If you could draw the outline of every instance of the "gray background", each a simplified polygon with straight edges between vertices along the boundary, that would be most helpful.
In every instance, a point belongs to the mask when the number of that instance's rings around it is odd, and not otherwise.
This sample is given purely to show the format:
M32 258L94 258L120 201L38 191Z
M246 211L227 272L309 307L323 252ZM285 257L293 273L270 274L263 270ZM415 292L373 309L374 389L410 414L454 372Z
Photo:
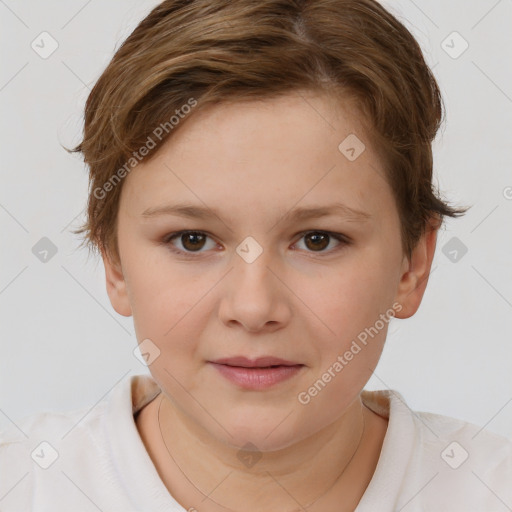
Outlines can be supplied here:
M128 0L47 2L0 0L2 64L0 68L1 145L0 188L1 260L0 275L0 429L31 414L46 411L66 411L97 404L124 376L149 372L132 353L137 345L131 319L119 316L111 307L105 288L102 260L89 259L70 230L82 222L88 187L86 170L78 155L68 155L59 144L72 147L80 140L83 106L88 93L120 44L157 2ZM439 236L430 282L418 313L408 320L392 320L384 353L367 389L392 388L402 393L413 410L429 411L461 418L506 436L512 436L512 262L512 67L512 0L450 0L383 1L417 37L443 91L448 119L435 142L435 173L444 198L458 205L474 205L463 219L449 220ZM45 30L59 43L55 53L44 59L30 47ZM45 236L56 246L57 253L43 263L33 252L33 247ZM460 55L463 41L452 32L457 31L470 47Z

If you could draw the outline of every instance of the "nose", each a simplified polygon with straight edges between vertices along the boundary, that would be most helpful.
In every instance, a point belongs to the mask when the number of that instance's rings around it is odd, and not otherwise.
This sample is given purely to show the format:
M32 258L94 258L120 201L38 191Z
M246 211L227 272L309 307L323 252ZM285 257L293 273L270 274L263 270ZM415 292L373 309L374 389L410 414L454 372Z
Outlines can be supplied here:
M226 277L224 281L219 309L219 315L222 322L229 326L239 325L249 332L274 331L279 329L286 325L291 317L290 291L283 283L283 276L280 275L279 266L275 261L271 261L270 253L263 251L254 261L250 262L237 255L233 258L233 267Z

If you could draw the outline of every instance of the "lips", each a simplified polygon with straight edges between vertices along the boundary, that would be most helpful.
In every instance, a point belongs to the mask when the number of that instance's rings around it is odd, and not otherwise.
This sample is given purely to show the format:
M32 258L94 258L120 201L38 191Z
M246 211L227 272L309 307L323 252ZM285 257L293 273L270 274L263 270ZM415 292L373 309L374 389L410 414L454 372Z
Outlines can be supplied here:
M261 357L256 359L249 359L243 356L236 356L238 357L224 358L209 362L223 377L240 388L247 390L258 391L262 391L288 380L301 373L305 365L287 360L270 356Z
M303 366L299 363L298 363L270 356L260 357L252 360L243 356L235 356L237 357L224 358L213 361L213 363L246 368L266 368L276 366Z

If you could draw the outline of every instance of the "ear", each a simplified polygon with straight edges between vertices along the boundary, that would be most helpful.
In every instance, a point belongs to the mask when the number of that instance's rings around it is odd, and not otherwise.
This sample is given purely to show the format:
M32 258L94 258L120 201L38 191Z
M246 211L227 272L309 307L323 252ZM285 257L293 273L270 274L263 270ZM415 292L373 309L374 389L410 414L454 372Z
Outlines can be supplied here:
M109 256L106 251L101 251L103 262L105 267L106 283L107 292L113 307L120 315L128 317L132 315L132 311L127 289L126 282L122 270L121 262Z
M437 217L432 219L413 251L410 259L404 256L404 260L402 268L402 272L395 300L402 305L402 310L396 313L395 317L405 319L414 315L418 309L422 300L428 281L437 241L437 234L441 223Z

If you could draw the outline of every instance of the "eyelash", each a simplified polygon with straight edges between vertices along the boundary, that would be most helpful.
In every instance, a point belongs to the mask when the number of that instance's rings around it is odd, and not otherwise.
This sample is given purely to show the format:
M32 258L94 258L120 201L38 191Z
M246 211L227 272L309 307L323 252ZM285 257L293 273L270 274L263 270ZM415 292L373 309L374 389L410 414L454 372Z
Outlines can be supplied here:
M205 251L184 251L176 249L171 242L175 239L186 234L196 234L205 235L208 237L213 239L209 234L203 231L191 230L182 230L184 231L174 232L166 235L162 241L162 244L166 246L172 252L186 258L197 258L196 254L199 255ZM328 255L338 251L352 244L352 242L348 237L340 233L318 230L310 230L299 233L300 237L298 241L308 234L323 234L335 239L341 244L329 251L306 251L312 254L317 254L321 256L325 253Z

